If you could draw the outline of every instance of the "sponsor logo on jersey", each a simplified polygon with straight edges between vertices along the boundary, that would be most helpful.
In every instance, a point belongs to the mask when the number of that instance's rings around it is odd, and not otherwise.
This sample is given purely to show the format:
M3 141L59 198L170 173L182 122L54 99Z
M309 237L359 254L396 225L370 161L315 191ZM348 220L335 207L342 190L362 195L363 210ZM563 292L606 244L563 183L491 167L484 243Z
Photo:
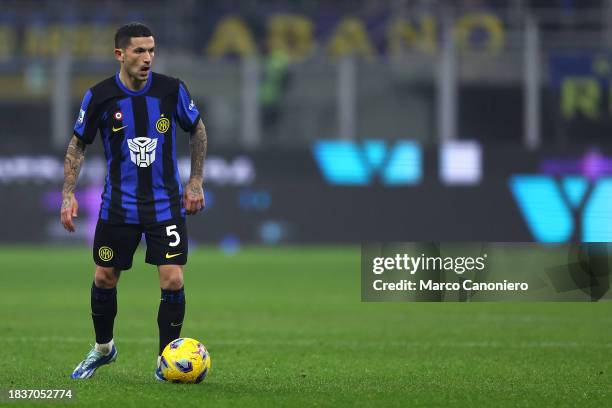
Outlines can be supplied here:
M120 119L121 121L123 116L121 111L117 111L116 113L115 111L114 117L115 119L120 121Z
M146 137L139 137L131 139L127 139L128 146L130 150L130 160L139 167L149 167L155 160L155 154L157 143L157 139L153 139Z
M85 110L81 109L80 109L78 118L77 122L80 124L82 124L83 123L85 114Z

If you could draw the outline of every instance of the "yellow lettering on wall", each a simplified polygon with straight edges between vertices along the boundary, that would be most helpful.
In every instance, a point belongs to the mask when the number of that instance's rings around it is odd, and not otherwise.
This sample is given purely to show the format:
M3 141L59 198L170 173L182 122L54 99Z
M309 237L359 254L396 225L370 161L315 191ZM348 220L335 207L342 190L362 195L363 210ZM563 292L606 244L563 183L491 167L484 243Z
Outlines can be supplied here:
M598 119L600 115L601 88L597 80L590 77L569 77L564 80L561 87L561 105L563 116L567 119L573 119L578 113L592 119Z
M505 34L503 22L496 15L488 13L471 13L463 16L458 19L455 26L458 46L461 51L477 51L482 50L494 53L500 52L504 45L505 39ZM470 43L470 36L477 30L486 30L488 37L484 49L475 47L475 45Z
M89 46L90 48L89 53L93 56L112 56L114 47L114 38L116 27L108 25L100 26L95 25L91 27L92 31L92 36L93 40Z
M222 57L228 55L237 55L241 57L250 56L256 54L256 49L255 42L250 31L243 21L239 18L234 16L228 16L221 20L217 26L207 48L206 52L209 56L216 57Z
M10 58L15 54L15 46L16 42L14 30L9 26L0 26L0 59L4 60Z
M59 48L60 36L59 32L51 27L41 26L27 26L24 35L24 55L31 57L45 57L55 55L55 54Z
M65 33L66 39L67 39L66 43L71 49L73 54L79 57L91 55L91 45L94 41L92 34L92 27L88 25L78 25L80 26L70 27ZM109 48L115 45L112 43L108 44Z
M309 56L313 50L313 24L308 18L298 15L274 15L268 19L267 25L268 27L268 35L267 40L268 50L271 55L274 51L279 51L289 56L293 59L299 60Z
M410 22L404 19L396 20L390 24L387 31L388 45L388 50L389 54L395 56L400 55L407 51L416 49L430 53L434 53L436 49L436 24L433 16L424 16L419 20L420 31Z
M342 20L336 29L328 45L327 49L329 54L334 57L340 57L348 55L353 55L371 58L374 53L368 34L362 22L358 18L349 17Z
M34 57L48 57L60 55L63 52L68 52L77 57L98 56L105 56L112 55L112 50L114 46L114 35L116 27L108 25L102 26L97 26L85 24L81 25L68 25L58 24L49 26L30 26L26 28L23 45L23 51L27 56Z

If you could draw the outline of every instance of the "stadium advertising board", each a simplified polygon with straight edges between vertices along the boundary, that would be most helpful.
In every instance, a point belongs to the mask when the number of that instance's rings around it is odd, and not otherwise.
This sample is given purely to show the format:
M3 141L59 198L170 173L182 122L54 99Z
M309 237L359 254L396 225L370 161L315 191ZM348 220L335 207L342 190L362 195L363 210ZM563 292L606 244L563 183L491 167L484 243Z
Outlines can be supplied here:
M603 241L612 239L612 214L607 203L612 195L611 164L603 152L587 151L582 155L553 152L530 154L519 148L508 149L482 146L475 142L461 141L431 148L410 140L391 142L368 140L357 142L320 140L310 150L234 152L211 156L206 164L206 216L189 220L192 240L203 242L231 241L267 244L309 242L347 243L375 240L388 241L468 241L534 242ZM5 217L1 239L5 241L47 241L91 239L97 216L104 177L104 161L91 156L86 162L77 194L81 199L81 227L77 234L65 235L57 221L63 163L58 158L49 156L0 157L0 184L3 194L11 194L21 205L17 207L6 201L2 203L4 214L27 214L37 221L17 227L19 217ZM183 176L189 172L189 158L183 157L178 161Z

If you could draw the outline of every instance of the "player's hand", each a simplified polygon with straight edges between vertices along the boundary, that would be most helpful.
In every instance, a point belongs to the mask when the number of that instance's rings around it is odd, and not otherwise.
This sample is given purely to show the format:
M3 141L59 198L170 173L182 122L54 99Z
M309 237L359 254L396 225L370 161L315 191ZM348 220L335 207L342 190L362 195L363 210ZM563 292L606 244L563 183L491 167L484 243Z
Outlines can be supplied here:
M75 232L75 227L72 219L78 217L78 203L75 196L72 193L63 197L61 209L61 222L65 229L70 232Z
M204 209L205 205L204 197L204 193L202 185L202 179L198 178L190 178L186 186L184 193L183 201L184 207L186 211L189 215L195 214Z

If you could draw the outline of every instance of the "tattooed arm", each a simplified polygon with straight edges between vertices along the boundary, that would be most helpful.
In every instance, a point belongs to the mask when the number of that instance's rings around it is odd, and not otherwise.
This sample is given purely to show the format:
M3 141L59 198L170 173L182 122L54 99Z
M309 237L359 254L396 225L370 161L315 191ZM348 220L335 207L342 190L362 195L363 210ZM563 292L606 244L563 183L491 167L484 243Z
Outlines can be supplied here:
M184 204L187 214L194 214L202 210L205 205L204 201L203 182L203 173L204 161L207 150L207 136L204 124L200 118L198 123L190 136L191 168L191 174L184 193Z
M74 194L77 181L84 158L86 145L74 135L69 143L64 162L64 183L62 193L61 222L65 229L70 232L74 232L75 228L72 218L77 216L78 204Z

